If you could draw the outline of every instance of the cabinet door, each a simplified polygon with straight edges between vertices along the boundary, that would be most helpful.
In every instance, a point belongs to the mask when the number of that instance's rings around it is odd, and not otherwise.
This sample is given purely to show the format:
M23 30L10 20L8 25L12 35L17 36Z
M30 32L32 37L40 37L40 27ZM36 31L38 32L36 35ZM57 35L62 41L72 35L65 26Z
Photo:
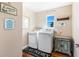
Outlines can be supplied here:
M63 46L64 44L63 49L64 47L63 52L69 54L70 56L70 42L68 41L64 41L64 42Z
M61 41L57 39L55 41L55 51L61 51L61 46L60 48L61 42Z
M64 53L68 52L68 42L67 41L63 41L64 45L63 43L63 51Z

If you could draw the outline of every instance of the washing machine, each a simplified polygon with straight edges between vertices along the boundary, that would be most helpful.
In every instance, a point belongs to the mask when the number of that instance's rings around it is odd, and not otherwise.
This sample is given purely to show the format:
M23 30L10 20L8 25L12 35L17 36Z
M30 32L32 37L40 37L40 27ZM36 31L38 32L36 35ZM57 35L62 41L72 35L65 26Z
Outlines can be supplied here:
M28 32L28 46L34 48L38 49L37 48L37 32Z
M53 34L55 33L51 32L39 32L38 41L38 49L44 52L48 53L52 53L53 47L53 37L54 35Z

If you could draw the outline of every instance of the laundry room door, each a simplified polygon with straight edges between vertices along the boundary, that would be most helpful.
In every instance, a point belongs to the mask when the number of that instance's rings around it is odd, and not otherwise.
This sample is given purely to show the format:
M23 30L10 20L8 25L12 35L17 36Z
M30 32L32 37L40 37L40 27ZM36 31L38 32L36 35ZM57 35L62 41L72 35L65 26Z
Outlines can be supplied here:
M74 4L73 2L72 9L72 26L73 32L72 30L74 42L74 55L75 57L79 57L79 2L75 2Z

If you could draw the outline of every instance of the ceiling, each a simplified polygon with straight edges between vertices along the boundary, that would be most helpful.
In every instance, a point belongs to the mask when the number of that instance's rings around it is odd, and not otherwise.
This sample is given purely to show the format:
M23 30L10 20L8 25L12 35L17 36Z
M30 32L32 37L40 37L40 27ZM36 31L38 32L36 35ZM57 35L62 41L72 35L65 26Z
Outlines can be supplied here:
M44 11L45 10L49 10L54 8L63 7L61 6L71 5L73 3L69 2L33 2L27 3L29 2L24 2L23 5L23 7L28 9L34 12Z

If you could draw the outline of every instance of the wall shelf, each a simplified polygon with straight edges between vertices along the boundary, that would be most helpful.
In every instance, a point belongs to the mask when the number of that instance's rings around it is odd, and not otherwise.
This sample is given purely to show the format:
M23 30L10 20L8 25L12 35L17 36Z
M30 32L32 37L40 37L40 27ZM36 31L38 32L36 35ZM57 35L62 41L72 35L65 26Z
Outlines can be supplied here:
M57 18L57 21L68 20L69 20L69 17L65 17L61 18Z

